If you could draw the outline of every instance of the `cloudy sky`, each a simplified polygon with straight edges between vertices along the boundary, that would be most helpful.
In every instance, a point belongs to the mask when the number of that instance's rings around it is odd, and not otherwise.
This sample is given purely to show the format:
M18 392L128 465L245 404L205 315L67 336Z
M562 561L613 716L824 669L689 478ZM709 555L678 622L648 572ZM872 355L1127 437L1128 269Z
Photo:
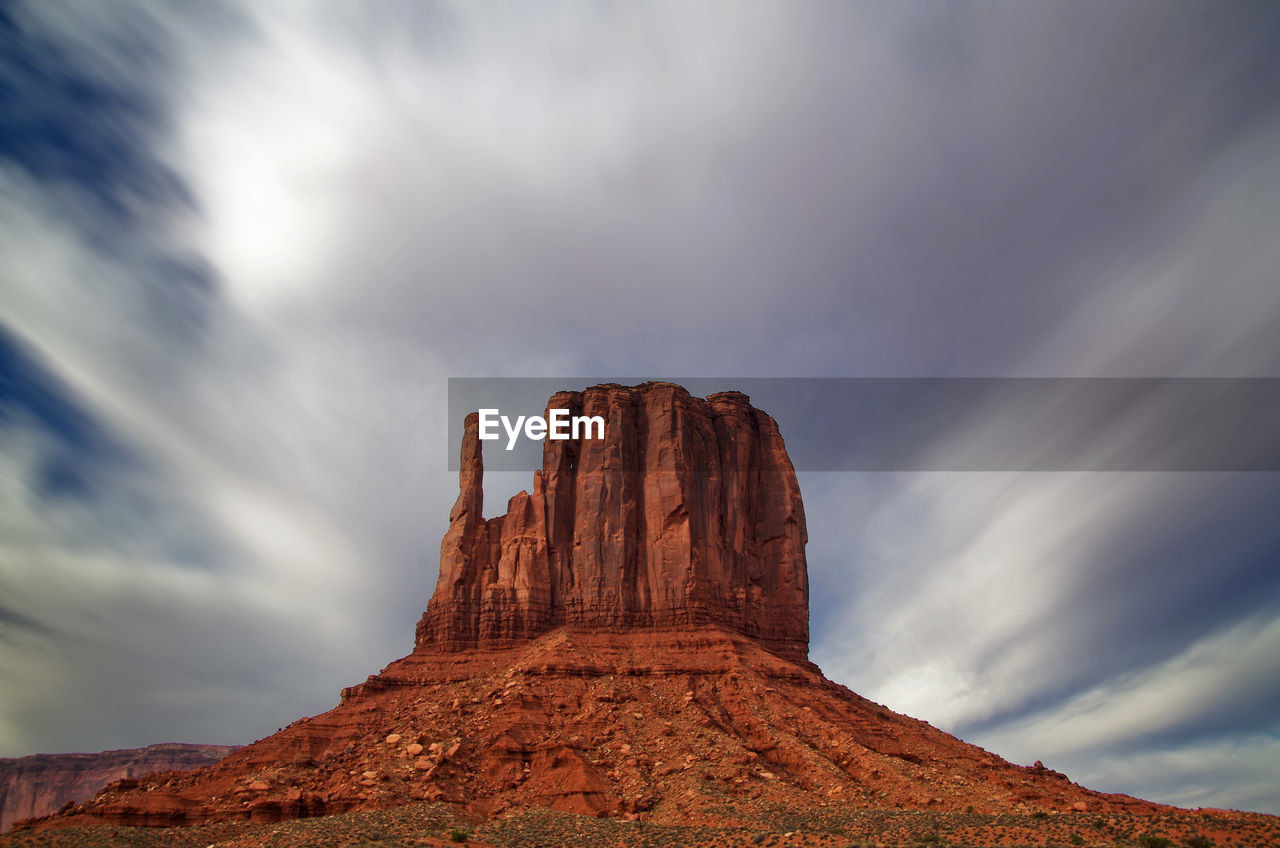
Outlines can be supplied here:
M447 377L1280 377L1280 6L1267 2L567 4L32 2L0 8L0 757L137 746L160 741L243 743L336 703L338 691L407 652L431 587L457 479L446 470ZM1280 810L1280 474L1146 471L915 471L801 473L809 522L814 661L854 690L1026 764L1038 759L1087 785L1185 805ZM984 423L971 415L928 447L935 458L963 448ZM528 475L491 475L487 509L495 514Z

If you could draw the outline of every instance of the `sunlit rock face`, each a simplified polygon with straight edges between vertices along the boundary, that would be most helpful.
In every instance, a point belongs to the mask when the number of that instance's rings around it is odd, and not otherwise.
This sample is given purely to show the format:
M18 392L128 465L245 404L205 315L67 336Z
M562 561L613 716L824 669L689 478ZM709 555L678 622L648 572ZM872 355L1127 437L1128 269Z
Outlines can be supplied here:
M513 496L504 515L483 519L483 462L476 414L467 418L461 453L460 490L441 549L440 579L417 630L417 644L450 650L512 644L561 625L622 631L716 623L753 638L780 655L804 660L808 647L808 583L804 548L807 538L803 506L795 474L775 421L737 391L697 398L673 383L647 383L634 387L609 384L553 395L546 408L605 418L604 437L544 441L542 468L535 472L532 491Z

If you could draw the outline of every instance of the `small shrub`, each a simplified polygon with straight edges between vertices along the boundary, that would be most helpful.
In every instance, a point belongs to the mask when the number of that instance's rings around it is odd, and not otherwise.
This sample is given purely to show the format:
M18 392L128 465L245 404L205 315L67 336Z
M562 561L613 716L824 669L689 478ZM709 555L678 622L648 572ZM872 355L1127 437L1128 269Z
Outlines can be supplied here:
M459 843L463 843L467 842L469 835L468 831L460 829L454 829L449 832L449 837L452 842Z
M1189 848L1213 848L1213 842L1208 838L1201 834L1196 834L1186 840L1185 845Z
M1083 845L1085 841L1079 834L1074 832L1070 835L1069 840L1072 845Z
M1036 819L1045 819L1048 817L1048 813L1041 810L1037 810L1030 814L1031 818Z
M936 833L928 833L916 837L917 842L924 845L941 845L943 841L942 837Z
M966 806L965 811L966 814L970 815L974 814L975 810L974 805L970 804Z
M1094 819L1092 823L1093 827L1098 830L1102 830L1105 825L1105 821L1100 817Z
M1166 837L1152 834L1145 834L1137 837L1136 844L1141 848L1174 848L1174 844L1172 840Z

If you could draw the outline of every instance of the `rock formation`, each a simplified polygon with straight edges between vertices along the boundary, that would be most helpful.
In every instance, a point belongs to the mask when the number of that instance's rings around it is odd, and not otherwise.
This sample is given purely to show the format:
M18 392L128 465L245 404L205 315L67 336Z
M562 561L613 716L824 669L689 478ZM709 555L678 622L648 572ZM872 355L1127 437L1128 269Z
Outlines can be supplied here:
M784 656L804 660L808 647L808 586L804 548L807 538L799 487L775 421L738 392L723 392L700 400L673 383L648 383L632 388L609 384L552 396L546 408L605 418L604 439L544 440L542 468L535 473L532 490L512 497L505 515L483 519L483 461L475 414L467 418L460 463L460 492L442 545L438 585L417 630L417 645L454 650L479 646L506 646L562 625L613 631L686 626L712 621L754 639Z
M233 750L235 746L180 744L155 744L144 748L116 750L97 753L40 754L12 759L0 759L0 832L4 832L17 820L47 815L72 802L85 800L113 780L140 777L153 772L191 769L214 763Z
M631 388L609 385L554 396L548 407L607 417L605 440L547 442L532 492L515 495L505 515L486 521L481 514L483 466L474 419L467 422L461 465L461 489L442 548L440 581L417 630L415 651L343 693L340 705L321 715L304 718L206 768L114 783L85 803L25 828L94 825L184 825L232 821L258 823L431 801L448 803L473 821L531 807L676 824L753 825L761 816L809 811L894 809L1020 819L1020 842L1046 842L1035 823L1060 819L1078 830L1101 818L1175 816L1181 812L1122 795L1096 793L1041 765L1020 766L835 685L807 660L807 591L804 514L794 475L774 421L733 392L698 400L670 383ZM1263 816L1230 824L1232 839L1251 833ZM1004 843L1008 833L968 832L978 844Z

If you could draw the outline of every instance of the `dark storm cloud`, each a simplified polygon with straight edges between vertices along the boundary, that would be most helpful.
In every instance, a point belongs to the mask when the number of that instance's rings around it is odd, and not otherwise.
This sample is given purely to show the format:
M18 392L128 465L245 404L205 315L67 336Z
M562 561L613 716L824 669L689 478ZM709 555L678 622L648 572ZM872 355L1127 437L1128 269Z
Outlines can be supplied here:
M127 37L110 52L135 64L123 79L106 78L91 57L80 55L48 35L18 7L0 13L0 100L5 104L0 116L0 158L18 167L40 182L73 187L101 206L101 216L129 217L138 205L191 200L176 174L155 156L150 144L164 119L163 107L149 90L137 86L138 80L168 71L161 55L164 46L156 42L154 30L124 28L120 32Z

